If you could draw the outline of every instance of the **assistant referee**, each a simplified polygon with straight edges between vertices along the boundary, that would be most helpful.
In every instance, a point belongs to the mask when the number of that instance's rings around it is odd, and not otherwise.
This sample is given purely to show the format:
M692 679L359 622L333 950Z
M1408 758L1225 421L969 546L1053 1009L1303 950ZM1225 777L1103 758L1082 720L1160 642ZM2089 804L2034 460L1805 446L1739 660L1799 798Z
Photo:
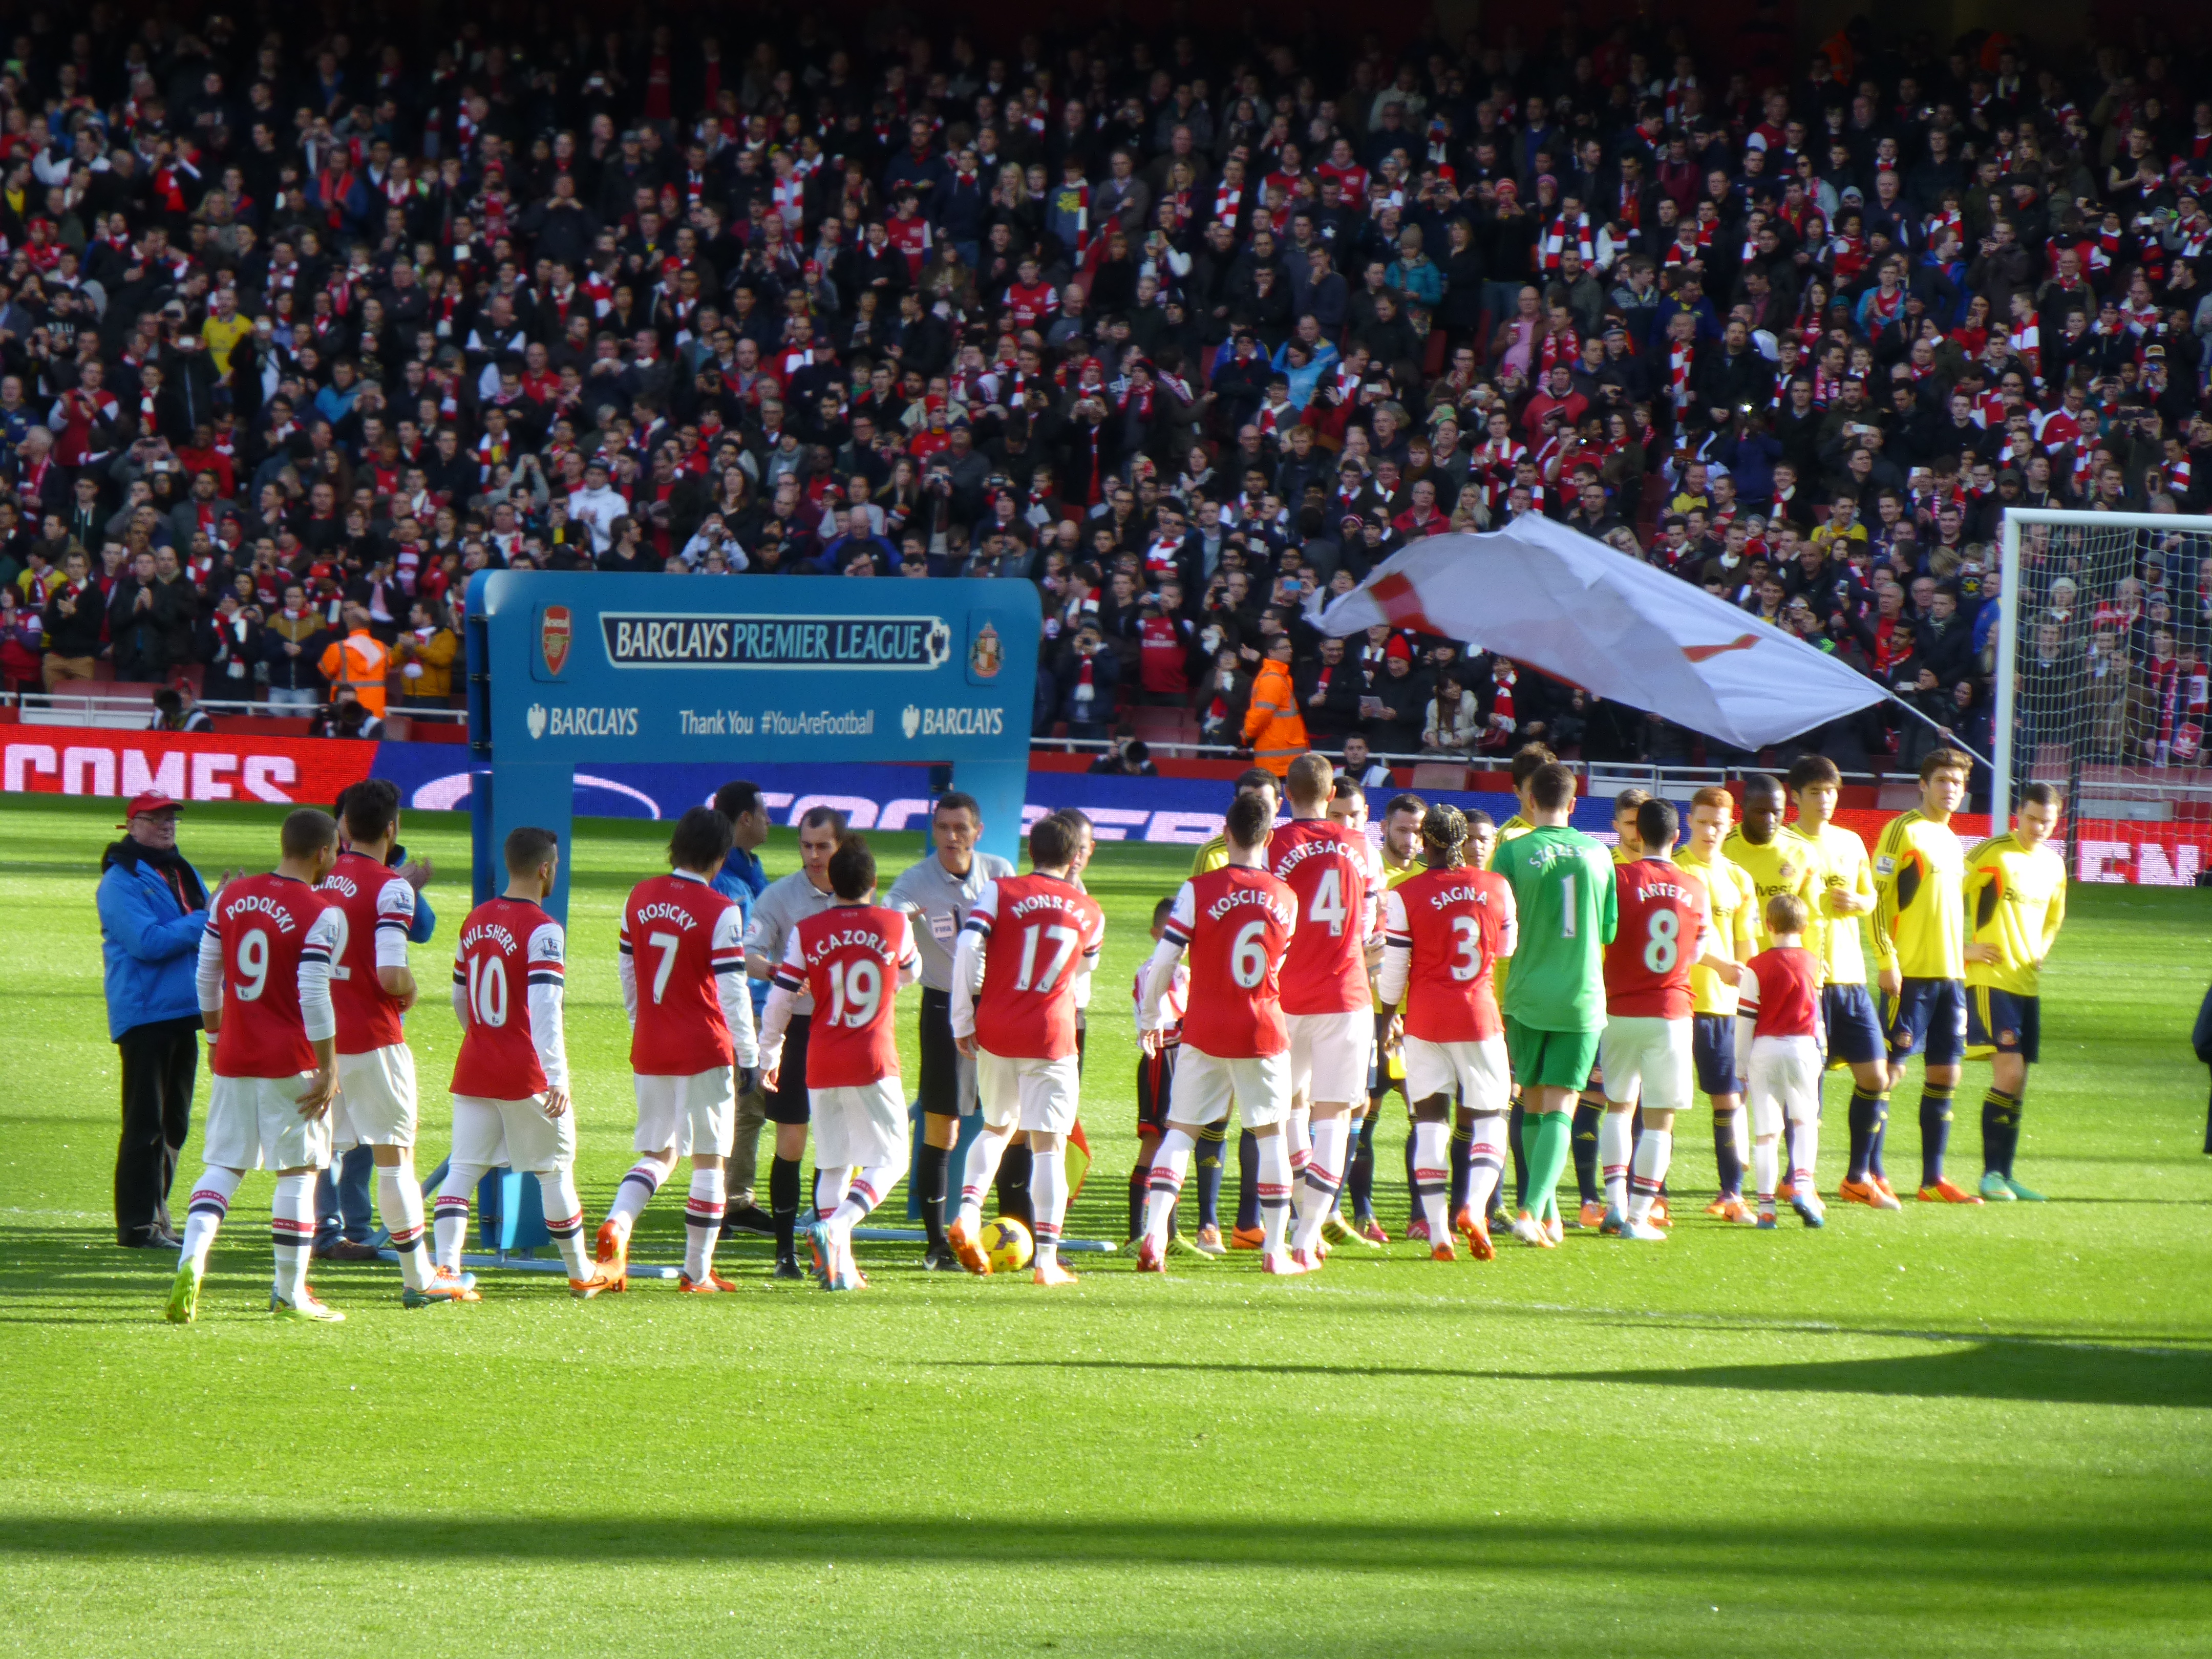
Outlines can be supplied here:
M924 1116L923 1138L911 1176L927 1231L926 1269L957 1270L960 1265L945 1238L945 1216L949 1152L957 1145L959 1117L975 1109L975 1063L957 1051L951 1028L950 1005L953 947L967 915L986 884L1018 873L1008 860L975 852L983 826L978 803L968 793L951 790L937 799L932 818L933 854L902 873L890 890L885 904L909 915L922 967L923 990L919 1022L920 1099Z

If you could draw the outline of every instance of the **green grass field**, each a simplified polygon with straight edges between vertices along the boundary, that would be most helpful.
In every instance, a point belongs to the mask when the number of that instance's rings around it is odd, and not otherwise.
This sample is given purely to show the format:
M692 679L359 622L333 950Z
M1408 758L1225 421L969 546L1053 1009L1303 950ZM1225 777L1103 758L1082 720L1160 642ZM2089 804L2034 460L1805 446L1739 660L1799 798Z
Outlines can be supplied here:
M115 1249L108 1206L118 1085L102 1012L94 873L115 804L12 800L0 810L0 1005L9 1040L0 1098L0 1364L11 1423L0 1474L0 1650L27 1653L1016 1653L1416 1655L1449 1653L2212 1653L2212 1170L2200 1152L2206 1085L2185 1039L2212 964L2205 894L2119 887L2080 889L2045 988L2045 1064L2033 1075L2021 1172L2050 1205L1832 1212L1826 1232L1726 1231L1698 1216L1712 1174L1703 1121L1681 1134L1674 1239L1643 1249L1571 1234L1565 1249L1441 1267L1413 1245L1336 1256L1314 1279L1263 1279L1252 1256L1139 1281L1124 1258L1077 1257L1078 1291L920 1273L912 1247L861 1247L875 1289L848 1298L765 1281L763 1249L723 1247L739 1295L692 1302L660 1284L580 1305L552 1278L495 1275L481 1305L403 1312L395 1269L324 1267L316 1278L343 1327L276 1326L265 1315L267 1176L247 1177L192 1328L161 1322L171 1258ZM620 896L661 862L655 826L593 825L578 848L568 994L587 1211L595 1222L628 1161L632 1112L613 946ZM1151 905L1182 872L1174 849L1108 846L1091 871L1111 929L1091 1021L1085 1123L1099 1159L1070 1231L1120 1237L1133 1117L1129 984ZM445 1149L443 1094L458 1033L440 993L467 890L464 825L422 816L406 840L438 860L439 939L416 951L426 1169ZM202 868L270 863L276 817L265 809L194 808L182 844ZM1380 1208L1395 1232L1406 1215L1395 1111L1378 1148ZM664 1193L640 1231L640 1256L677 1259L681 1197ZM1974 1173L1983 1067L1963 1086L1954 1158ZM1894 1112L1893 1166L1911 1170L1918 1136L1909 1082ZM1841 1103L1832 1084L1823 1187L1838 1176ZM877 839L888 878L918 842ZM770 872L796 867L780 833Z

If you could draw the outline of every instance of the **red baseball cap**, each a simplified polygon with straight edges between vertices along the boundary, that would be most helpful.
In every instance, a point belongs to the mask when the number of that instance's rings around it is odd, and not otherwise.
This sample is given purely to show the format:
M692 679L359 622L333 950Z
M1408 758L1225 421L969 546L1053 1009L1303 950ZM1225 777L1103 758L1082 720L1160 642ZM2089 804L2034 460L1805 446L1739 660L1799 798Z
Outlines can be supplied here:
M143 814L167 810L180 811L185 804L160 791L149 791L132 797L127 810L125 827L128 827L129 821Z

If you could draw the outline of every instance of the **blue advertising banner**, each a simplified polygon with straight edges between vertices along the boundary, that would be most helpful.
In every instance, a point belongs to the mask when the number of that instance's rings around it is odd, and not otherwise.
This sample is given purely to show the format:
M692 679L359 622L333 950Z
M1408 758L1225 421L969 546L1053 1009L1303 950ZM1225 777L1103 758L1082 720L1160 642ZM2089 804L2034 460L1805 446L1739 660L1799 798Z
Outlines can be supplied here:
M1042 617L1034 584L1000 579L867 582L806 576L719 583L593 573L485 572L471 580L467 608L471 767L483 774L453 799L473 817L478 897L492 890L505 835L524 823L565 832L572 811L677 812L704 799L714 783L795 763L865 769L895 762L950 767L952 783L983 804L988 851L1016 854ZM566 868L548 908L565 915ZM619 775L649 770L649 784Z

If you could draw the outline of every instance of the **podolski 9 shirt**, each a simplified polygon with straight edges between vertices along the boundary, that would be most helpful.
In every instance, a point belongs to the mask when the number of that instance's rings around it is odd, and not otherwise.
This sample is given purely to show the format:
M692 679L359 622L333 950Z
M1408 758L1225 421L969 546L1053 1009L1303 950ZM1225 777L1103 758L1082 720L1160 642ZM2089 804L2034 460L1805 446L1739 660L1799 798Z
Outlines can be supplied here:
M196 979L203 1011L220 1011L220 1027L211 1063L216 1075L234 1078L283 1078L316 1069L313 1042L335 1036L335 1019L328 988L329 969L341 923L323 896L297 878L267 873L237 878L225 886L210 906L201 944Z

